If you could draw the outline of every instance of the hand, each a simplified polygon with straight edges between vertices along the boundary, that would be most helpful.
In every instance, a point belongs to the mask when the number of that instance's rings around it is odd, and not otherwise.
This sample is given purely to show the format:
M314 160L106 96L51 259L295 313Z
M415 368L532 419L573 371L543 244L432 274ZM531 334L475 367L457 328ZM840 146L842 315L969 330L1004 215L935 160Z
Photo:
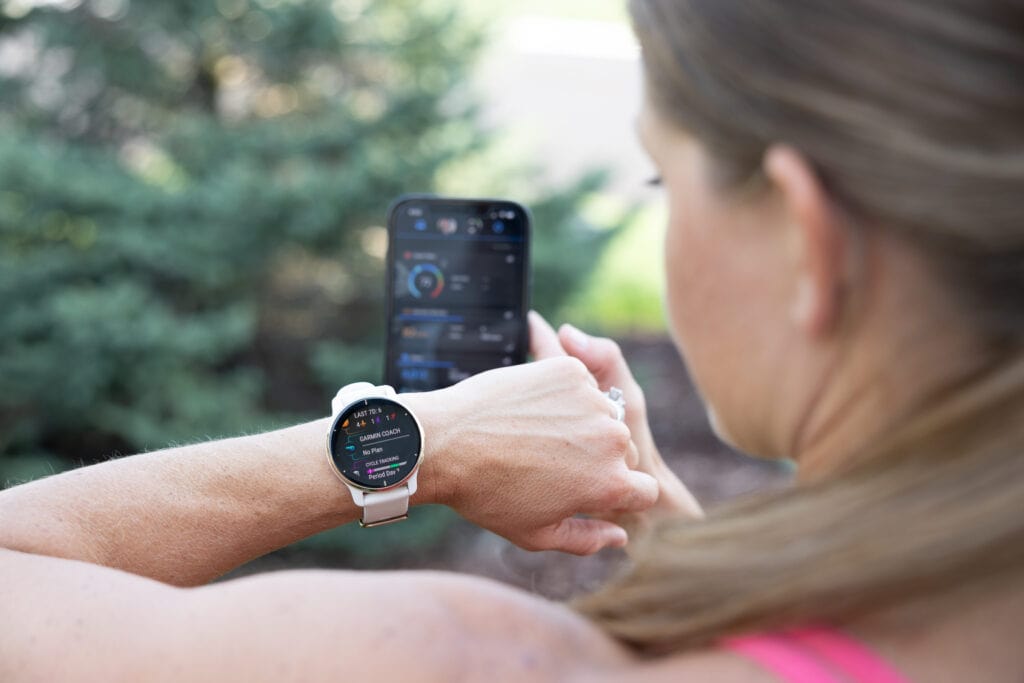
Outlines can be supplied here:
M603 516L632 529L646 527L656 515L682 515L698 518L703 517L703 512L695 498L664 462L657 448L650 430L643 391L633 376L617 343L610 339L590 336L568 324L562 325L557 334L538 313L530 312L531 337L537 358L552 358L567 355L579 359L594 377L603 392L614 386L622 390L626 404L625 423L629 428L639 456L636 469L655 477L659 484L660 495L656 506L641 514Z
M419 479L429 500L450 505L466 518L528 550L559 550L585 556L606 547L622 547L629 540L625 529L608 520L575 517L580 514L640 512L655 504L659 494L656 479L627 465L636 463L638 454L626 426L612 417L613 408L581 361L565 356L482 373L444 390L402 397L421 416L428 450Z

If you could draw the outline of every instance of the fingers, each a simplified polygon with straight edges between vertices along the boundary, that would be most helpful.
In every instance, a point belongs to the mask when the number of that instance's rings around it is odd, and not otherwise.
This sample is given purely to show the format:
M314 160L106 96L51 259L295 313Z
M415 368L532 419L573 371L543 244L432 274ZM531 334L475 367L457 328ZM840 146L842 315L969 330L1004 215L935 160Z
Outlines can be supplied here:
M627 470L605 483L602 490L594 495L580 506L581 512L592 515L619 514L633 512L642 512L651 508L657 503L660 493L658 481L651 475L637 470Z
M623 512L640 512L649 509L657 503L660 492L658 481L652 475L636 470L629 470L626 475L629 485L616 510Z
M563 354L555 358L540 359L531 365L536 370L543 373L548 381L562 381L569 382L572 387L582 383L589 385L593 388L595 395L601 396L606 404L608 399L603 396L599 389L597 381L583 363L578 359L568 356ZM609 416L612 408L608 408Z
M628 424L619 421L613 417L613 421L608 426L604 438L617 457L621 457L629 469L636 469L640 460L640 454ZM601 393L600 397L604 404L611 410L615 408L614 404L609 400L606 394Z
M628 534L622 527L607 521L589 518L570 517L539 530L531 544L532 548L539 550L558 550L577 555L591 555L606 547L624 547L628 540Z
M530 336L530 351L536 360L541 360L566 355L557 334L547 321L535 311L531 310L528 315L528 320Z
M638 448L632 440L630 440L625 457L625 463L630 470L634 470L638 467L640 460L640 456Z
M563 324L558 333L559 345L572 356L578 358L596 378L603 390L615 385L623 388L634 380L617 343L610 339L591 336L568 324Z

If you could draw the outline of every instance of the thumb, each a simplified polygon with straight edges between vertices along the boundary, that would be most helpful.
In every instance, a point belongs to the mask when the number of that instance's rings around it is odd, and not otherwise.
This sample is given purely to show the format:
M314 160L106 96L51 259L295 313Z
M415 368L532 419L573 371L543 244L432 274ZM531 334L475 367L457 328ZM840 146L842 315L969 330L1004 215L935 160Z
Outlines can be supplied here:
M530 350L536 360L541 360L566 355L558 336L548 322L536 311L531 310L528 315L530 338Z
M559 330L558 337L562 346L570 355L579 359L597 380L601 388L606 391L612 385L624 388L634 380L618 344L611 339L588 335L569 324L563 324Z
M606 547L624 547L628 540L628 534L622 527L607 521L598 519L571 517L538 530L535 544L544 549L558 550L577 555L591 555Z

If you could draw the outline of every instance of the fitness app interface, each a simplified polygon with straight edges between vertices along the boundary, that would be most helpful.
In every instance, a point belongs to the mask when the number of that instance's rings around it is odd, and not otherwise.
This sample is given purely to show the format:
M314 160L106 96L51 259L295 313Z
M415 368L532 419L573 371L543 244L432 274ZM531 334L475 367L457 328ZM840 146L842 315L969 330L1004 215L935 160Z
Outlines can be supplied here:
M392 293L386 380L400 393L430 390L450 386L474 374L494 368L525 362L527 339L525 315L526 302L528 217L520 206L511 202L450 201L428 199L404 201L393 210L391 218L391 259Z
M371 398L360 401L349 408L336 419L331 438L331 451L335 466L348 479L366 488L385 488L398 484L410 474L418 461L421 447L421 436L414 419L404 407L393 401L381 398Z

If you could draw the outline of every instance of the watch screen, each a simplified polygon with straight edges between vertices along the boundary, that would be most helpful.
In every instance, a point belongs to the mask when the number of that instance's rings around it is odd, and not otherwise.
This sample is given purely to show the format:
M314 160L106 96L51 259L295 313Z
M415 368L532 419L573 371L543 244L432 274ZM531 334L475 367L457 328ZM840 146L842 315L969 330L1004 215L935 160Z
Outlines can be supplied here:
M394 401L383 398L370 398L361 400L349 407L336 419L331 437L331 453L335 465L344 477L365 488L382 489L398 484L411 474L419 459L421 450L421 436L417 423L406 408Z

